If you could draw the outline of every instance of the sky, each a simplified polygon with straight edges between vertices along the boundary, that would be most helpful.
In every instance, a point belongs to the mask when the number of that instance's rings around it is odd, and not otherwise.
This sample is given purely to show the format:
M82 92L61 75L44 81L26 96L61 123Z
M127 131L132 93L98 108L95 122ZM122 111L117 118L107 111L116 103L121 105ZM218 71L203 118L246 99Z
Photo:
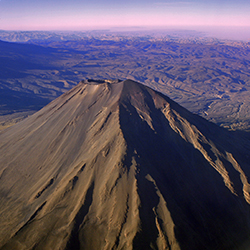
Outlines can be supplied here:
M191 26L207 26L250 27L250 0L174 0L98 0L4 0L0 0L0 30L74 30L101 29L113 27L159 27L172 26L176 27Z

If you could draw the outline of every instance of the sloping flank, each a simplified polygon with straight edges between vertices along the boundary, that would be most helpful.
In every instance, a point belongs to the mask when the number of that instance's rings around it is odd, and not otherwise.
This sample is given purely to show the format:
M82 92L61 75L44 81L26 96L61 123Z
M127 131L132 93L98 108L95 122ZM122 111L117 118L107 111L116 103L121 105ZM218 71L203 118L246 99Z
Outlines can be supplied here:
M167 97L145 86L130 80L122 81L101 81L88 80L79 83L75 88L64 94L30 117L0 133L0 249L36 249L95 250L108 249L169 249L173 250L228 249L247 249L250 232L249 206L250 202L248 179L250 175L249 155L250 143L246 138L241 138L189 112Z

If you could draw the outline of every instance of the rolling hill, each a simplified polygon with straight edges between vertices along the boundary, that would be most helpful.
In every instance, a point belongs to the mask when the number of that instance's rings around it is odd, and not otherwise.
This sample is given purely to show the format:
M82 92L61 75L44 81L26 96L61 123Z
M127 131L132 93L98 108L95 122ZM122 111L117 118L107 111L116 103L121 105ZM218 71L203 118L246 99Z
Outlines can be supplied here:
M167 35L157 36L148 34L142 35L107 33L103 32L91 33L62 34L58 33L53 34L46 32L0 32L0 37L4 38L1 34L9 35L12 41L28 41L24 43L16 43L0 42L0 63L1 67L0 78L0 130L2 126L6 127L10 123L15 123L17 115L21 118L33 113L74 86L82 79L129 79L137 81L165 94L189 110L223 127L233 130L250 130L250 111L249 107L250 75L249 67L250 63L249 45L247 42L207 39L197 37L189 38L173 38Z

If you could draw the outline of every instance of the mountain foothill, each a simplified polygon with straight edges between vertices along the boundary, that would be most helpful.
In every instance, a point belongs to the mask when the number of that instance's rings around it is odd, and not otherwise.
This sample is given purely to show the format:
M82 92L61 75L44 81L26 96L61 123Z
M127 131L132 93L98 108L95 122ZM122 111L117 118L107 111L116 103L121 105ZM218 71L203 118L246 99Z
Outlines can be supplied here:
M245 42L213 39L202 37L187 38L187 34L183 37L176 37L164 34L159 35L130 33L112 33L101 31L71 34L40 32L8 32L0 31L0 38L7 40L0 42L0 129L11 125L37 111L56 98L73 87L83 79L130 79L144 84L168 96L189 110L221 126L231 130L249 130L250 126L249 94L250 88L250 73L249 69L250 63L249 43Z

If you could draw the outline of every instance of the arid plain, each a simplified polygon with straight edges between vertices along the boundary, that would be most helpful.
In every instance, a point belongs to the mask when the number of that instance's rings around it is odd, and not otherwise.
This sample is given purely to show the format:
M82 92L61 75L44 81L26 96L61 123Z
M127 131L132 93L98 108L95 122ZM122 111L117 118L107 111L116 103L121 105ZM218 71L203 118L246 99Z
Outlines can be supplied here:
M165 94L193 112L200 115L213 122L230 129L248 130L250 126L249 93L250 89L250 54L249 43L238 41L220 40L194 35L189 38L187 33L174 35L125 33L86 32L73 34L42 32L0 32L0 38L10 41L21 42L26 44L6 43L1 43L1 73L0 77L1 97L0 109L1 115L8 114L8 116L1 117L1 126L7 126L19 118L16 116L26 116L31 112L36 111L49 102L84 79L131 79L145 84ZM14 111L19 113L13 117L11 115Z

